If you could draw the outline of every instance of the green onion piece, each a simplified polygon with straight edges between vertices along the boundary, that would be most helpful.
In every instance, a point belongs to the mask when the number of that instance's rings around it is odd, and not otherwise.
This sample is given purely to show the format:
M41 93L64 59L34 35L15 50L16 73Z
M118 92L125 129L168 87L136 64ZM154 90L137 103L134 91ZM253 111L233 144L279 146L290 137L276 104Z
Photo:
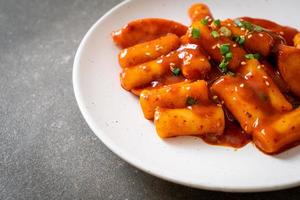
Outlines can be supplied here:
M195 39L199 39L200 37L200 30L196 28L193 28L192 31L192 37Z
M235 38L234 36L234 41L238 43L239 45L243 45L245 41L245 37L243 36L236 36Z
M216 31L212 31L211 34L213 38L219 38L219 33Z
M239 19L235 19L234 22L238 27L242 27L243 25Z
M243 45L245 42L245 37L240 37L239 35L239 39L238 44Z
M206 18L202 19L201 18L201 22L203 25L207 25L208 23L208 19L204 19Z
M171 72L172 72L174 76L179 76L181 72L181 69L177 67L171 67Z
M219 30L225 37L230 37L232 33L231 30L226 27L222 26Z
M225 54L225 58L227 61L231 60L233 56L232 52L229 52Z
M246 21L242 21L238 19L234 20L235 24L239 27L242 27L250 31L262 31L263 29L262 27L254 25L251 23Z
M254 58L257 59L257 60L261 58L260 54L259 53L255 53L257 54L254 54Z
M226 73L228 71L227 67L229 63L227 63L229 62L225 60L227 59L223 59L221 63L220 62L219 67L223 73Z
M252 54L246 54L245 57L247 59L254 59L254 55Z
M230 71L229 70L226 74L230 76L235 76L235 73Z
M260 59L260 54L256 53L257 54L246 54L245 57L247 59L258 59L256 60Z
M245 21L240 22L242 23L244 28L248 30L253 31L254 29L254 27L252 23Z
M263 28L260 26L255 25L254 30L255 31L259 32L263 31Z
M186 101L186 105L189 106L190 106L194 105L198 103L197 99L194 98L189 96L190 97L187 97Z
M220 19L217 19L213 21L214 25L216 26L220 26L221 22Z
M220 51L222 55L224 55L229 52L230 49L229 44L224 44L220 45Z

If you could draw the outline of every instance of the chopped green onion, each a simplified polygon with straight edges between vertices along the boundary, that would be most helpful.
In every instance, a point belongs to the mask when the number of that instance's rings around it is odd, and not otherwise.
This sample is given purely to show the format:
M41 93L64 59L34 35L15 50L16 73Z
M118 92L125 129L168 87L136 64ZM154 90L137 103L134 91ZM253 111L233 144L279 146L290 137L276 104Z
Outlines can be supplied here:
M233 56L232 52L229 52L225 54L225 58L227 61L231 60Z
M217 19L213 21L213 24L216 26L220 26L221 22L220 19Z
M263 28L260 26L255 25L254 30L255 31L259 32L263 31Z
M242 37L239 36L238 44L239 43L241 45L243 45L245 42L245 37L244 36Z
M253 31L254 29L254 27L252 23L245 21L240 22L242 23L244 28L248 30Z
M201 23L204 25L207 25L208 23L208 19L204 18L205 19L201 19Z
M213 38L219 38L219 33L216 31L212 31L211 34Z
M235 73L230 71L229 70L226 74L230 76L235 76Z
M238 19L234 20L235 24L239 27L242 27L250 31L255 31L260 32L264 30L261 26L258 26L246 21L242 21Z
M200 37L200 30L197 28L193 28L192 31L192 37L195 39L199 39Z
M227 68L228 64L229 64L227 60L225 59L223 59L221 63L220 62L219 67L223 73L226 73L228 69Z
M231 30L226 27L222 26L219 30L225 37L230 37L232 33Z
M224 44L220 45L220 51L222 55L224 55L229 52L230 49L229 44Z
M256 53L257 54L246 54L245 57L247 59L258 59L256 60L260 59L260 54Z
M180 68L176 67L172 67L171 70L174 76L179 76L181 72Z
M256 59L260 59L261 57L259 53L255 53L257 54L254 54L254 58Z
M198 103L197 99L194 98L189 96L190 97L187 97L186 101L186 105L189 106L190 106L194 105Z
M236 36L232 38L235 39L233 40L239 44L239 45L243 45L245 41L245 37L243 36Z
M234 22L238 27L242 27L243 26L242 22L238 19L235 19Z
M246 53L245 58L250 59L254 59L254 55L252 54L247 54Z

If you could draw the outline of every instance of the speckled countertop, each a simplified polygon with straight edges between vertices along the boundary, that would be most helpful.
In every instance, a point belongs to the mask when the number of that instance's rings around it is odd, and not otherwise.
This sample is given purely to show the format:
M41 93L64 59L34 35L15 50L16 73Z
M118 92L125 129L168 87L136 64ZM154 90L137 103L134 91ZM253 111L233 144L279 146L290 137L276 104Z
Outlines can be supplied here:
M188 188L164 181L142 172L126 163L111 152L90 130L81 115L78 108L74 97L71 80L72 74L72 64L75 52L83 36L90 26L106 12L122 0L0 0L0 199L117 199L161 199L165 200L182 199L228 199L232 200L239 199L254 200L267 199L277 200L282 199L296 200L300 198L300 188L268 193L244 194L235 194L205 191Z

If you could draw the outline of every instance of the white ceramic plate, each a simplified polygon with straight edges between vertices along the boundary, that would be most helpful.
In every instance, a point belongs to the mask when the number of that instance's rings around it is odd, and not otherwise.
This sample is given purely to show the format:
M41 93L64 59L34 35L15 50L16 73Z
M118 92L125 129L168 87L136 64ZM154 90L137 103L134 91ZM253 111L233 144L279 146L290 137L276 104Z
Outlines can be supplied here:
M268 156L262 153L251 144L241 149L237 150L230 148L214 146L209 145L194 137L182 137L164 140L157 136L153 123L144 119L137 98L122 89L119 83L119 76L120 68L117 61L118 50L113 43L110 37L112 31L118 29L130 21L138 18L157 17L172 19L188 25L189 21L187 14L187 10L191 4L197 2L193 0L133 0L124 2L110 11L98 21L94 25L85 36L80 45L74 60L73 81L76 98L82 114L93 131L114 153L133 165L149 173L167 180L189 186L204 189L237 192L264 191L281 189L300 185L300 147L294 148L276 156ZM251 0L247 1L237 0L226 1L209 0L201 2L208 4L215 17L220 18L243 16L250 16L271 19L283 24L298 26L299 18L298 9L300 5L300 1L285 0L283 4L281 0Z

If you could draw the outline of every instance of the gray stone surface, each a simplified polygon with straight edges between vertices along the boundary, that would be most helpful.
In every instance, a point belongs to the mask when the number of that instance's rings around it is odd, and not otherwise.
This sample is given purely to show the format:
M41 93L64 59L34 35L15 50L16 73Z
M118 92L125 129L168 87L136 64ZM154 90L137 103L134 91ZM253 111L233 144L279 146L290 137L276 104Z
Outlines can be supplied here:
M101 143L87 126L80 113L74 97L71 79L73 58L80 41L87 30L97 19L122 0L0 0L0 199L125 199L237 199L286 199L295 200L300 198L300 188L269 193L253 194L234 194L205 191L188 188L164 181L139 171L116 156Z

